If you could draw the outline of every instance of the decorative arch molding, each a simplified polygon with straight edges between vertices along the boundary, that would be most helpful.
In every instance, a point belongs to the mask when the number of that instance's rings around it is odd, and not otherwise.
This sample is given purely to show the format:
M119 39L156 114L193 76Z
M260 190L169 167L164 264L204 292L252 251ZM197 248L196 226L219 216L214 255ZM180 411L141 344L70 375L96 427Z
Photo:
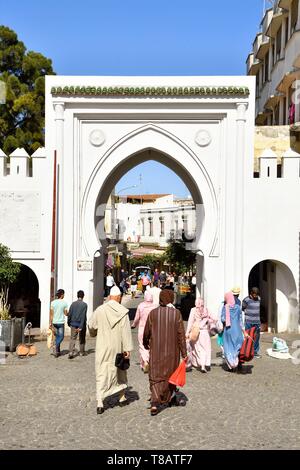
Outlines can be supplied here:
M198 156L189 148L187 144L171 133L150 122L125 135L114 143L104 154L100 159L91 174L84 191L81 207L81 218L82 223L81 230L83 248L89 258L99 247L99 241L96 234L95 225L95 204L105 204L113 187L124 174L138 164L151 159L157 160L169 167L178 174L189 188L195 203L203 206L205 213L205 221L201 236L198 242L197 249L206 254L211 254L216 244L218 229L218 206L216 192L209 174ZM151 151L151 157L148 156Z

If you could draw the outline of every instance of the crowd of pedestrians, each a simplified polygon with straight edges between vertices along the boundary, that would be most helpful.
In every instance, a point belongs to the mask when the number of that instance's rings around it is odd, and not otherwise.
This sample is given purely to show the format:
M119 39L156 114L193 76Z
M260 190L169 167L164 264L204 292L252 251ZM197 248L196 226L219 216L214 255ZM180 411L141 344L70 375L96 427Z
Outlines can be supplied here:
M175 298L173 284L175 280L173 275L164 277L157 270L152 279L145 271L141 277L144 300L138 305L134 320L130 326L128 309L121 304L122 293L119 287L114 284L110 286L107 301L95 310L88 322L90 336L97 336L95 362L97 398L97 414L104 413L104 399L119 392L119 406L125 406L128 402L125 393L127 386L127 366L133 346L131 328L138 327L138 345L141 371L149 374L150 396L150 412L153 417L165 406L184 405L185 401L177 398L176 387L169 383L169 378L180 363L180 356L185 362L186 371L198 370L205 374L211 371L211 337L218 334L218 340L227 370L237 372L243 368L240 353L244 340L249 337L248 333L252 327L255 331L255 357L259 358L260 314L260 299L258 289L254 287L243 301L239 299L240 289L236 287L226 293L217 315L209 312L202 298L197 298L191 307L185 332L181 311L174 306ZM77 294L77 300L72 303L69 309L64 299L64 290L58 289L55 300L51 302L50 317L50 327L55 333L54 356L59 357L61 353L60 346L64 336L65 316L71 329L71 335L69 347L69 359L74 359L76 341L79 336L79 355L86 356L85 349L87 322L87 305L84 301L84 292L80 289ZM135 295L137 287L138 277L134 271L130 278L131 295ZM121 360L122 367L117 362L118 355ZM127 281L127 272L122 278ZM109 284L115 280L108 279Z

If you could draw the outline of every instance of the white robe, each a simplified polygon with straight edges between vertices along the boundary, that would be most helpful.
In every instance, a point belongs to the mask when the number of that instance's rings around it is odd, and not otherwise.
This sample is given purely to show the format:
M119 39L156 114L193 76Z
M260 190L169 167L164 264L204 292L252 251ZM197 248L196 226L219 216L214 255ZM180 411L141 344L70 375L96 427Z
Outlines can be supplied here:
M93 313L88 324L91 336L97 335L95 361L97 397L98 406L102 408L104 398L119 392L127 387L127 372L119 369L115 365L116 354L127 351L132 351L133 349L131 330L127 309L114 300L111 300L96 309Z

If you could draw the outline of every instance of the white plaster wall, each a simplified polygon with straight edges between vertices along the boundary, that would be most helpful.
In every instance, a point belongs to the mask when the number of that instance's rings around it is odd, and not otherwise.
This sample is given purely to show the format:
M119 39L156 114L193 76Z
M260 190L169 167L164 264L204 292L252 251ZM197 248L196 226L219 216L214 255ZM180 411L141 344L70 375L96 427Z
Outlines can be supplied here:
M81 272L76 269L77 258L92 259L99 246L94 225L94 208L99 191L108 184L107 176L115 172L116 177L124 176L121 171L130 155L132 164L138 160L137 155L144 149L153 148L164 155L168 155L170 168L176 163L179 176L199 187L204 204L205 221L198 247L204 254L204 273L203 290L210 308L217 308L225 290L235 282L235 268L241 257L236 261L233 255L241 249L242 240L235 226L236 187L232 182L244 177L249 161L252 168L254 117L254 79L250 77L63 77L55 76L46 78L46 137L47 157L57 148L60 167L60 208L64 223L60 222L60 238L58 276L59 286L65 288L67 301L72 301L78 287L88 292L87 299L90 304L93 294L93 272ZM249 86L251 97L215 97L203 98L187 96L173 98L163 97L148 98L138 97L127 98L81 97L52 97L50 93L51 86L78 85L95 86ZM101 146L95 147L90 143L90 134L94 129L103 131L105 139ZM211 140L209 144L201 147L195 141L195 136L200 131L208 132ZM238 122L237 102L245 102L247 106L244 117ZM229 242L236 239L239 244ZM54 107L56 103L56 110L56 122Z
M50 287L51 265L52 215L52 191L53 187L52 174L52 161L48 158L38 157L37 160L33 159L33 176L31 177L21 173L12 175L0 176L0 187L1 191L36 192L40 193L41 200L40 225L40 249L34 252L28 251L12 251L11 255L13 259L27 266L33 270L37 277L39 284L39 298L41 302L41 329L43 333L48 328L49 322ZM16 156L17 161L16 164L21 160ZM11 238L15 236L15 233L11 233ZM11 161L15 158L11 156ZM30 218L30 212L27 217Z

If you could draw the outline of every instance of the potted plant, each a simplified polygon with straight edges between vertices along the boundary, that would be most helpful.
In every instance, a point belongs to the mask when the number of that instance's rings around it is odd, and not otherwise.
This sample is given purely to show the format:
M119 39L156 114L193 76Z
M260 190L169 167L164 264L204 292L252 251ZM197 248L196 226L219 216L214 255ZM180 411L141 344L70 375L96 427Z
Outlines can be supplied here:
M9 248L2 244L0 244L0 339L5 346L5 348L9 348L10 351L14 351L18 342L22 342L22 338L24 319L20 319L12 318L10 314L10 306L8 302L9 285L16 281L20 271L20 264L13 261L10 254Z

